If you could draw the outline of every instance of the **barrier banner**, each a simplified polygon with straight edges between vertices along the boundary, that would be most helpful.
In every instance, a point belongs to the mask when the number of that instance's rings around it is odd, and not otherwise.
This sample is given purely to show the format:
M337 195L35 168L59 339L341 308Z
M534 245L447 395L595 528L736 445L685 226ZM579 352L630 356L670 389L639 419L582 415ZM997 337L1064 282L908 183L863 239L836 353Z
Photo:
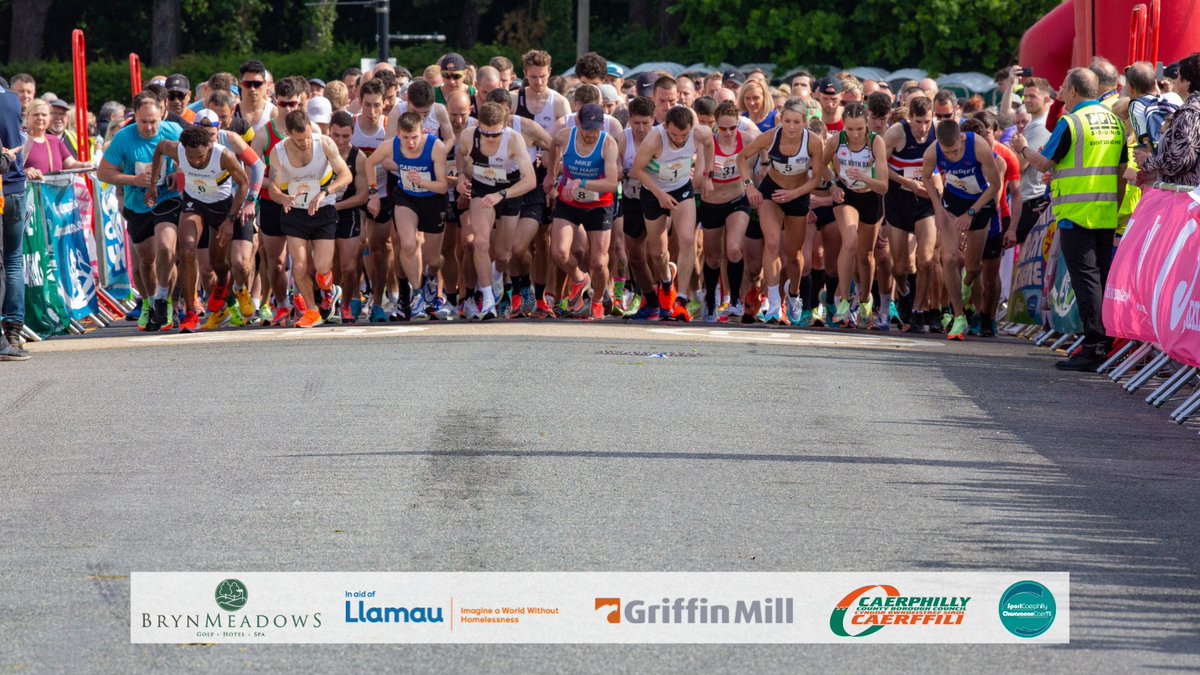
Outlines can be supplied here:
M1043 284L1045 278L1047 255L1052 242L1056 223L1048 207L1030 232L1019 252L1019 256L1014 270L1008 306L1007 320L1016 323L1032 325L1044 325L1043 308L1044 303Z
M56 335L66 334L69 326L69 316L60 289L54 255L48 244L41 190L32 185L28 191L26 227L22 243L25 271L25 325L43 339Z
M1043 308L1044 325L1061 334L1079 334L1083 332L1082 323L1076 305L1075 296L1064 256L1061 250L1059 230L1055 226L1052 236L1052 242L1046 253L1046 270L1044 275Z
M106 291L115 298L123 299L129 297L132 290L125 224L120 207L115 185L100 184L96 221L99 227L98 239L101 243L102 254L98 256L103 269L101 277Z
M87 235L76 198L75 182L73 177L67 177L65 181L49 178L39 186L42 196L44 225L50 235L58 268L60 286L71 318L80 321L97 311L96 287L91 258L88 251Z
M1200 366L1200 290L1197 286L1200 269L1200 189L1189 194L1147 189L1131 218L1125 235L1117 251L1105 290L1103 317L1106 330L1110 336L1158 344L1171 358L1192 366Z

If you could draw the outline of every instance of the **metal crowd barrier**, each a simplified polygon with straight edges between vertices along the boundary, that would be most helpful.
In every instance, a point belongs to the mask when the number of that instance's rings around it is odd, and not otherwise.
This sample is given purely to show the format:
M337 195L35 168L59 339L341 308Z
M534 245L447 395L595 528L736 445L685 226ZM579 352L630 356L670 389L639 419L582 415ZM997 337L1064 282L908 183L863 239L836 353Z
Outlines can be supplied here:
M1169 403L1175 404L1168 418L1181 425L1200 413L1200 368L1181 363L1171 358L1156 345L1144 342L1125 341L1119 342L1107 359L1098 367L1097 372L1113 382L1121 385L1124 391L1132 394L1160 378L1145 399L1145 403L1155 408L1162 408ZM1047 347L1053 351L1063 351L1068 356L1082 345L1083 337L1070 334L1061 335L1050 329L1034 326L1022 329L1008 324L1010 334L1031 339L1034 345ZM1174 192L1192 192L1197 187L1157 182L1151 186L1155 189Z

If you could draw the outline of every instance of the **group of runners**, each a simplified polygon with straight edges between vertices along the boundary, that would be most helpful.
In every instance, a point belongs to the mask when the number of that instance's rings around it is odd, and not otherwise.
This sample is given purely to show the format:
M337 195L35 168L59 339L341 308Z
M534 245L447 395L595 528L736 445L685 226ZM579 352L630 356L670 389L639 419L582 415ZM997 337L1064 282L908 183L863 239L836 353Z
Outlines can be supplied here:
M245 61L238 75L214 74L199 101L182 75L151 85L134 98L128 122L103 149L97 176L120 190L142 305L129 314L143 330L213 330L230 324L311 327L327 323L622 317L633 320L725 322L943 332L951 339L995 335L1001 253L1017 240L1023 166L999 139L1011 122L989 111L963 117L954 94L922 81L893 94L887 84L799 73L779 106L763 74L719 73L702 80L647 72L631 78L593 53L579 59L570 77L554 77L549 53L533 50L522 57L519 69L502 57L477 68L452 52L417 77L384 63L364 74L352 68L335 84L296 75L275 80L261 61Z

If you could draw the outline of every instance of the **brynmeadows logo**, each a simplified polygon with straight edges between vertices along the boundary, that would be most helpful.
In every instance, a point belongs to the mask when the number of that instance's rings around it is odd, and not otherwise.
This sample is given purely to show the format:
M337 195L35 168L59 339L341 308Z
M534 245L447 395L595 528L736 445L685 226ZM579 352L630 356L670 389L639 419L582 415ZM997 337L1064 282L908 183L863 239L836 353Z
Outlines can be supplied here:
M1012 634L1022 638L1033 638L1043 634L1052 626L1057 612L1054 596L1047 587L1038 582L1027 580L1012 584L1001 597L999 604L999 612L1002 625Z
M867 637L881 630L886 626L951 625L962 625L969 597L947 596L902 596L898 589L889 585L871 585L856 589L842 599L830 614L830 629L836 635L842 637Z
M239 580L235 579L225 579L218 586L215 593L215 599L217 604L221 609L232 612L238 611L243 608L248 598L248 593L245 584Z

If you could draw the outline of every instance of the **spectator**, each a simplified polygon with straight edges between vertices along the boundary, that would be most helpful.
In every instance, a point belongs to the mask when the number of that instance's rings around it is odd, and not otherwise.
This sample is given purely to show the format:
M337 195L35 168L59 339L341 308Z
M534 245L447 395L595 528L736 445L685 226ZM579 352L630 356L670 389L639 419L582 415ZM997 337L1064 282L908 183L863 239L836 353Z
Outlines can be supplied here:
M8 166L1 179L4 202L0 248L3 256L0 260L4 269L4 290L0 312L3 320L4 340L0 341L0 361L28 360L29 354L21 348L22 340L20 336L24 318L25 274L22 238L25 228L24 222L26 182L23 163L24 153L17 154L13 150L22 146L20 124L22 112L21 101L15 93L0 88L0 153L5 155Z
M36 99L30 105L26 112L28 136L24 154L24 170L27 179L35 181L42 179L43 175L63 170L91 166L77 160L59 137L49 133L51 122L51 111L48 103Z
M363 75L361 70L352 66L344 71L341 80L345 86L350 102L356 101L358 92L358 88Z
M964 117L969 116L984 109L984 102L981 96L977 95L974 95L967 100L962 106L961 112Z
M22 109L23 111L36 96L36 81L31 75L24 73L18 73L12 77L10 85L10 91L17 95Z
M108 101L102 105L98 118L98 135L107 138L109 125L113 125L119 128L124 117L125 111L125 106L119 102L115 101Z
M1059 97L1068 113L1058 120L1053 135L1040 153L1031 150L1023 135L1014 136L1013 149L1040 171L1052 170L1051 207L1058 222L1062 252L1066 261L1085 334L1082 348L1077 355L1055 364L1060 370L1091 371L1105 358L1108 344L1102 318L1103 291L1111 261L1114 236L1118 223L1118 210L1125 191L1125 171L1128 161L1128 149L1123 126L1115 114L1096 100L1099 89L1097 75L1089 69L1074 68L1068 74Z
M1176 81L1177 93L1186 97L1183 105L1175 112L1171 122L1162 135L1158 152L1152 156L1144 151L1138 152L1138 161L1141 168L1138 184L1144 184L1158 180L1175 184L1194 186L1200 185L1200 51L1181 60L1179 64L1179 77Z
M1050 132L1046 127L1046 119L1054 92L1046 79L1034 77L1026 80L1022 94L1024 110L1029 119L1020 131L1029 146L1036 152L1040 152L1050 139ZM1020 192L1023 205L1017 225L1017 243L1024 243L1027 236L1049 205L1049 197L1042 179L1043 172L1029 162L1023 157L1019 157L1021 169Z
M335 80L328 83L325 90L325 96L329 101L334 112L347 110L350 101L348 91L346 86L341 80Z
M1146 62L1138 62L1127 68L1125 72L1128 95L1128 115L1137 147L1148 152L1153 152L1157 146L1166 115L1174 112L1178 105L1167 102L1159 94L1153 66Z
M1103 105L1111 110L1119 95L1119 84L1120 74L1112 63L1101 57L1095 57L1089 69L1096 75L1098 83L1098 91L1097 100Z

